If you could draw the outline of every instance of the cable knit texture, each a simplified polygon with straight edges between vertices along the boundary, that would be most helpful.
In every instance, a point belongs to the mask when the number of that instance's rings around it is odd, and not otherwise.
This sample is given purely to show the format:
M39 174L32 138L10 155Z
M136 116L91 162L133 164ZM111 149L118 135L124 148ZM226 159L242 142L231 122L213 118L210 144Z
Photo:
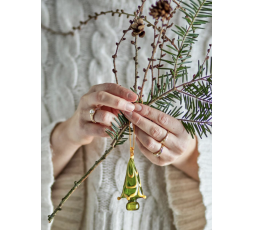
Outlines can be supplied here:
M52 154L50 148L50 134L57 123L65 120L72 116L82 95L86 93L92 85L108 82L115 82L114 76L112 72L112 60L111 56L115 50L115 43L121 38L122 30L128 27L128 20L124 15L112 17L108 15L101 16L95 21L91 21L80 31L76 31L75 36L68 36L54 35L42 29L41 36L42 53L41 64L42 146L42 184L41 197L42 207L41 218L43 230L92 230L151 229L172 230L176 229L189 230L211 229L211 138L199 139L199 146L200 156L198 160L199 166L200 184L188 177L184 173L172 166L160 167L153 164L136 149L135 160L142 182L144 193L148 199L139 199L140 210L133 212L126 211L126 199L116 200L122 190L125 174L126 166L129 159L129 147L127 143L115 149L108 156L92 173L88 178L72 195L64 205L62 211L58 213L52 224L47 223L47 217L59 203L61 199L70 189L73 185L94 163L104 152L111 142L109 138L95 138L92 143L79 149L55 181L53 175ZM138 2L131 0L42 0L41 5L42 24L58 31L68 32L82 20L87 19L89 14L119 8L131 13L135 10ZM133 46L125 41L120 47L117 62L119 81L122 86L129 87L134 84L134 64L132 58L134 54ZM152 29L146 29L146 35L141 41L141 46L146 48L139 51L139 73L142 73L142 68L147 64L147 58L150 54L153 34ZM197 59L202 60L211 38L211 25L199 37L198 49L193 49L194 65ZM154 0L147 0L143 11L147 12ZM174 20L176 23L180 22L181 15L176 15ZM144 92L146 94L150 83L148 80ZM197 70L196 65L192 69L192 74ZM127 34L127 38L131 39L131 35ZM199 47L203 52L199 52Z

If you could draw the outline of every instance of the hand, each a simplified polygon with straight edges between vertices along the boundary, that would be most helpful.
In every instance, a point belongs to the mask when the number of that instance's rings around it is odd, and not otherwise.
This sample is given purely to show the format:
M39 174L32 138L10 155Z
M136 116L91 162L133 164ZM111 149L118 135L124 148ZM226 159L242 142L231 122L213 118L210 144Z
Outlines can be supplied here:
M119 110L124 111L133 111L135 107L131 102L136 101L138 96L133 92L119 85L111 83L106 83L104 84L96 85L91 88L88 93L82 96L77 109L71 118L64 122L58 124L52 132L51 137L51 146L53 151L53 155L52 159L54 168L54 175L56 178L66 165L80 146L89 144L95 136L104 137L109 136L105 132L106 127L110 129L111 123L119 112ZM93 109L97 107L101 108L95 112L94 119L97 123L93 123L90 118L90 109Z
M74 143L80 145L85 145L90 143L95 136L104 137L108 136L105 131L106 128L110 128L111 122L115 122L114 118L116 118L119 110L124 111L133 111L135 107L131 102L137 101L137 96L134 92L119 85L111 83L106 83L104 84L96 85L92 87L87 94L83 95L76 111L69 121L69 139ZM97 107L101 108L95 112L94 119L97 123L93 123L91 120L89 110L93 109Z
M124 112L124 115L135 125L136 141L138 146L143 154L153 163L157 165L162 166L172 164L180 169L198 181L198 168L197 161L198 153L196 141L196 138L193 139L190 134L188 134L181 122L174 118L160 111L143 104L135 104L135 112ZM164 147L162 152L160 156L158 157L153 154L159 151L161 147L161 141L166 137L167 129L168 131L168 137L164 143Z

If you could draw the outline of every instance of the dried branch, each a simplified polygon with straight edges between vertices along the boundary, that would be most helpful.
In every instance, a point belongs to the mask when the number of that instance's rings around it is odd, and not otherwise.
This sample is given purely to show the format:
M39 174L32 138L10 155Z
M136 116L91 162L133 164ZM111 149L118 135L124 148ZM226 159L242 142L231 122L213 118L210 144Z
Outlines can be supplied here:
M115 11L112 10L108 11L104 11L106 12L101 11L100 13L95 13L95 15L91 15L87 16L90 18L85 21L80 21L78 26L76 26L72 28L74 30L65 33L63 32L53 30L47 27L42 24L41 23L41 28L46 30L54 34L66 36L67 35L74 35L74 31L77 30L81 30L84 24L85 26L91 19L97 20L98 16L109 14L111 14L113 17L116 14L118 14L120 18L121 15L127 15L127 19L128 18L131 16L136 16L133 14L125 13L124 10L118 10L118 9Z
M152 61L155 60L154 57L154 55L156 51L158 44L159 44L162 32L162 29L161 29L158 37L156 45L153 44L153 47L152 54L151 58L148 59L149 61L148 65L144 72L145 72L144 75L143 82L140 90L141 90L139 94L139 98L142 102L142 96L144 85L147 80L146 77L147 77L147 73L150 67Z
M138 53L137 40L138 36L135 36L135 55L134 59L135 63L135 80L134 89L136 93L137 91L137 85L138 71Z
M155 79L153 73L154 64L152 63L154 63L152 59L151 68L151 85L152 83L151 88L151 100L153 97L154 81ZM153 44L155 44L156 34L156 25L158 24L158 20L155 20L154 25L155 25L154 28L154 35Z
M112 55L114 68L113 67L112 71L115 75L116 84L118 84L117 72L116 65L116 59L118 51L119 46L122 41L126 39L124 38L127 32L131 30L131 25L127 30L123 30L123 34L119 42L117 43L116 44L116 50L114 55Z
M76 182L75 180L74 185L71 189L67 194L65 197L63 197L60 203L56 208L52 214L50 215L48 215L48 219L49 223L51 222L57 213L57 212L62 210L62 207L63 205L71 195L80 185L90 174L105 158L106 160L107 155L112 151L114 147L110 147L109 149L105 151L105 152L99 160L95 162L95 163L89 170L80 180Z

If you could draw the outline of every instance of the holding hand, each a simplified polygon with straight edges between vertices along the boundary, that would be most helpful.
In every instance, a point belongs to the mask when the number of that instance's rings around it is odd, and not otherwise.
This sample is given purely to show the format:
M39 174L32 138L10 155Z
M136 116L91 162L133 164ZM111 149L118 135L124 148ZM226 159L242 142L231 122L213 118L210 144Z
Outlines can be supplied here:
M137 101L137 96L134 92L119 85L111 83L106 83L91 87L88 93L82 96L77 109L71 118L64 122L58 124L52 132L51 137L51 147L53 151L53 156L54 174L55 178L59 174L69 161L77 150L79 148L83 145L89 144L95 136L106 137L109 135L105 132L106 128L111 128L111 122L115 121L114 119L120 111L133 111L135 107L131 102ZM100 108L95 114L93 118L96 123L93 123L90 116L90 109Z
M172 164L194 178L198 180L198 168L197 161L198 153L196 141L196 138L193 139L190 134L189 135L180 121L158 110L142 104L135 104L135 112L124 112L124 114L135 126L136 139L138 146L143 154L153 163L157 165L163 166L167 165Z

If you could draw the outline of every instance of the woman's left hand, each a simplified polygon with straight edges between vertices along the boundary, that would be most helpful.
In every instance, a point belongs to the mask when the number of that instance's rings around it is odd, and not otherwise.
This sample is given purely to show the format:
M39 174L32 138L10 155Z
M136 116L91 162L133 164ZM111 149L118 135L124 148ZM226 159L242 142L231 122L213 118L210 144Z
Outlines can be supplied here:
M160 166L163 166L171 164L180 169L198 181L198 166L197 162L198 154L197 143L196 138L193 139L190 134L188 134L181 122L175 118L162 112L158 110L142 104L136 103L135 106L135 110L132 112L124 112L124 114L135 126L136 141L142 153L153 163ZM167 133L167 137L163 143L164 146L161 154L158 158L154 153L158 152L161 148L161 142L166 136Z

